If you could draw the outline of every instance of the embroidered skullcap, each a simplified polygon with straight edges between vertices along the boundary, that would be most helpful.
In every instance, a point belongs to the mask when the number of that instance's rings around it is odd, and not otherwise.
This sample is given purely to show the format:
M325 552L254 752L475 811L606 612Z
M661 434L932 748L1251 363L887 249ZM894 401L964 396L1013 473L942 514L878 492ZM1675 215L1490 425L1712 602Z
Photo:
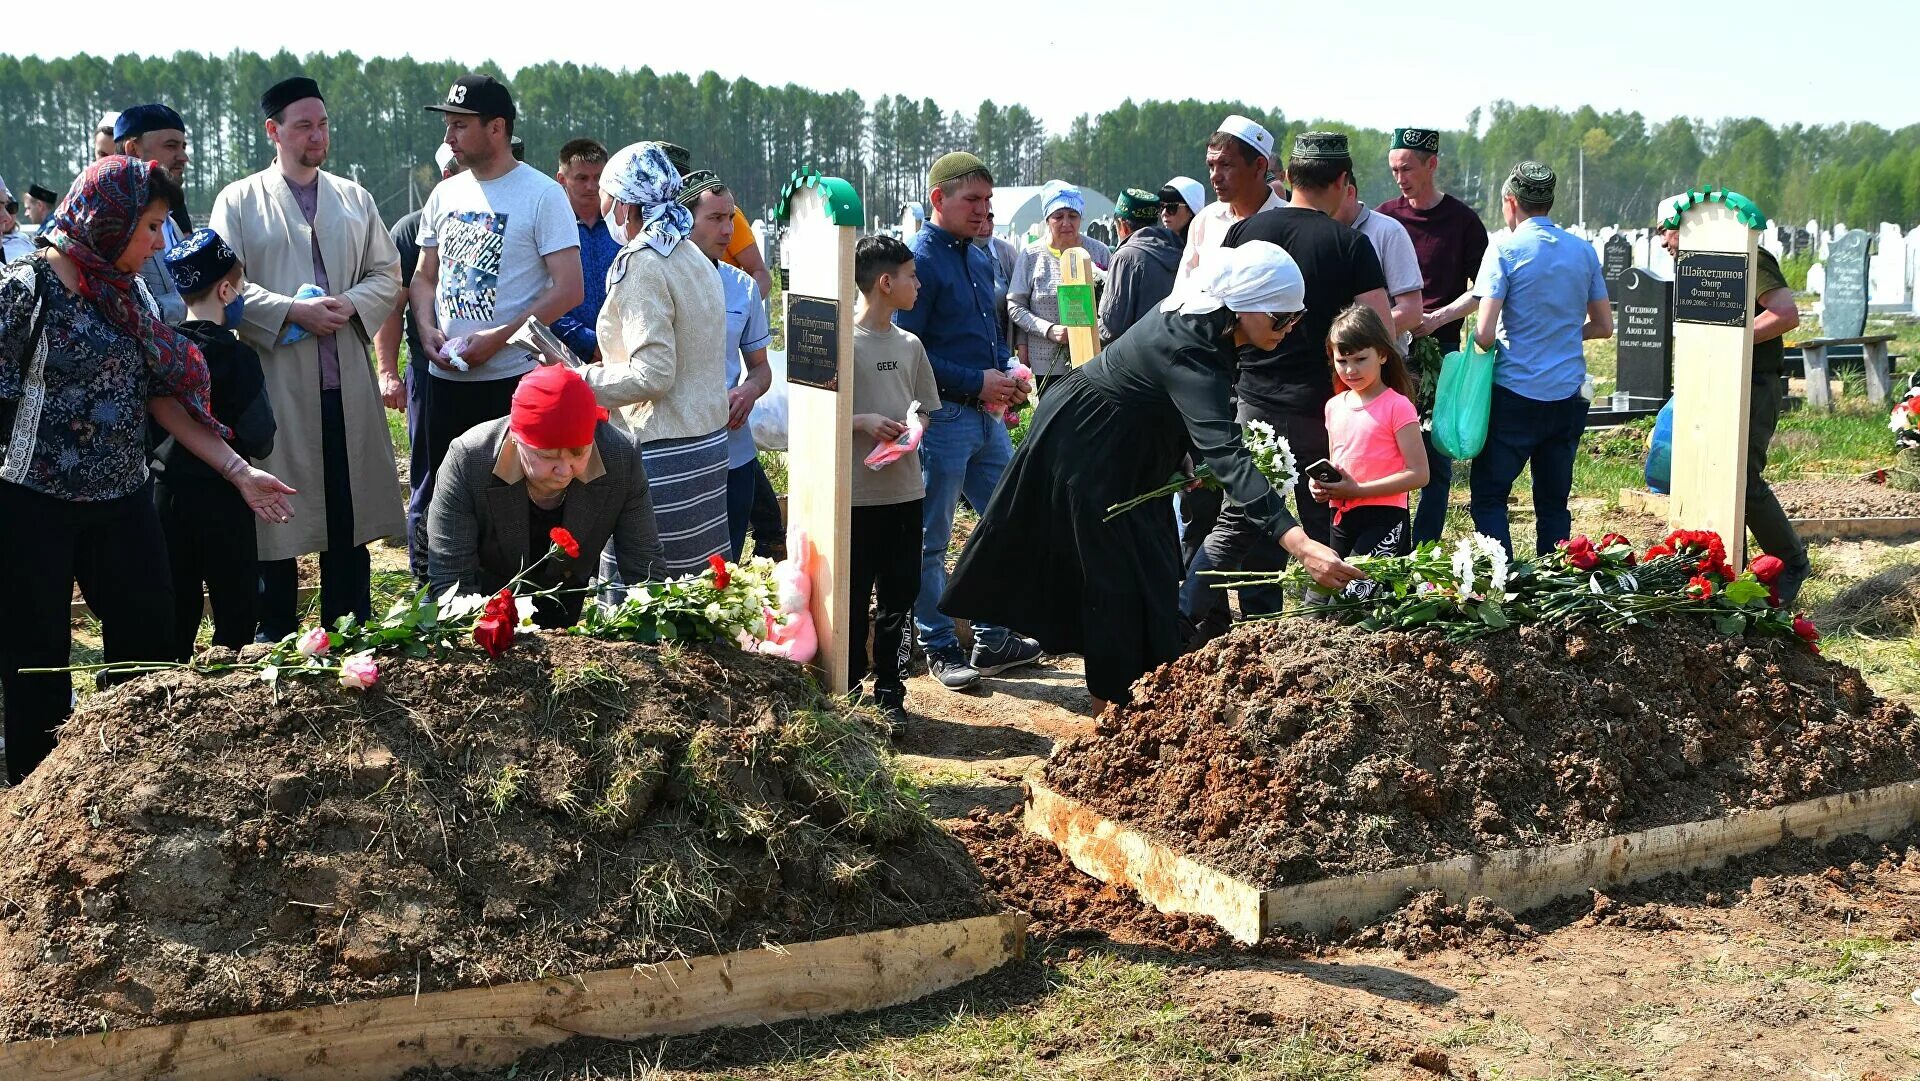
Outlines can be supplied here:
M1084 215L1085 199L1077 187L1060 180L1046 182L1041 193L1043 219L1052 215L1056 210L1067 209Z
M1438 154L1440 147L1440 135L1439 130L1408 127L1394 129L1390 150L1403 149L1423 151Z
M684 176L692 171L690 152L685 148L675 143L664 141L657 141L659 145L666 154L673 167Z
M1303 131L1294 137L1289 160L1332 160L1351 159L1348 138L1345 133L1326 131Z
M1158 221L1161 200L1155 195L1141 188L1126 188L1115 200L1115 218L1137 224L1152 224Z
M1223 307L1236 313L1292 312L1304 309L1304 279L1298 264L1286 251L1271 242L1254 240L1233 248L1213 249L1203 252L1198 266L1182 288L1161 305L1161 311L1192 315L1209 313Z
M1543 163L1532 161L1522 161L1514 166L1505 184L1506 191L1520 201L1532 204L1547 204L1552 202L1557 179L1552 169Z
M163 261L178 291L186 297L217 284L238 264L237 255L224 239L212 229L203 227L195 230L190 236L166 252Z
M683 185L675 201L690 210L696 206L700 195L724 186L713 170L697 170L686 174L683 178Z

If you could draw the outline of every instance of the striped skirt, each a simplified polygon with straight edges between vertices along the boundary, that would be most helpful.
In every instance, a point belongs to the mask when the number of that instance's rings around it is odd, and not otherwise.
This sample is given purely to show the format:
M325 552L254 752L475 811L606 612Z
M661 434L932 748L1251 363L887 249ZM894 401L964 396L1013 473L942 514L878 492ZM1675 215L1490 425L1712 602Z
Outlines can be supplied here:
M728 462L725 428L709 435L644 443L641 451L656 523L669 578L707 570L709 555L729 553L729 540L726 498Z

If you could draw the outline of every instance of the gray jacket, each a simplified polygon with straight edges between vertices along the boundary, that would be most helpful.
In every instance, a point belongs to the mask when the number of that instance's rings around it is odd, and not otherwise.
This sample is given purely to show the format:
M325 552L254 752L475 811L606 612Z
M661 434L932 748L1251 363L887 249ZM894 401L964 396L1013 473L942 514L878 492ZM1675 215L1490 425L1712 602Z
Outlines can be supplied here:
M506 451L507 417L473 427L453 441L438 472L428 520L429 580L435 597L457 584L462 593L496 593L527 563L531 506L515 455ZM623 583L663 579L666 571L639 446L632 436L602 421L595 431L598 469L590 461L587 477L570 487L561 522L582 547L566 582L569 589L585 586L598 567L598 555L612 539ZM570 617L577 617L581 598L576 594L564 605Z

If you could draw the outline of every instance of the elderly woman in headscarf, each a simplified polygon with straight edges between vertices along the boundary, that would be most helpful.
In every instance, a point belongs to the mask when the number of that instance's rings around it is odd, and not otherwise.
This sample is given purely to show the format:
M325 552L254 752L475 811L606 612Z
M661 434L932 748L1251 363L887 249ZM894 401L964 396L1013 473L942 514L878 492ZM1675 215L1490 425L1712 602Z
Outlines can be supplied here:
M726 441L728 417L725 346L727 311L724 288L710 261L688 240L693 224L692 213L675 201L684 183L660 143L640 141L614 154L602 172L602 208L615 239L623 244L607 273L607 297L597 324L603 362L581 368L601 404L612 410L614 423L639 439L668 577L677 577L703 570L710 555L728 553L727 483L728 455ZM618 566L603 559L603 577L618 583Z
M42 249L0 270L0 535L0 593L8 604L0 625L0 684L4 685L8 777L16 785L55 745L55 731L70 713L71 685L67 673L23 674L20 669L60 667L69 663L71 596L75 581L101 624L107 662L169 659L174 655L172 579L146 458L148 417L239 489L251 509L265 522L287 522L291 489L248 463L225 442L230 433L211 413L208 368L197 347L163 322L137 271L163 244L162 224L179 192L164 172L147 162L116 155L99 159L82 172L38 239Z
M1072 369L1066 325L1061 324L1058 295L1062 253L1075 246L1085 249L1095 266L1103 270L1110 264L1110 251L1105 244L1080 232L1086 200L1078 188L1057 179L1044 185L1041 195L1046 234L1025 247L1016 260L1008 289L1007 306L1021 356L1035 374L1038 391L1043 395L1051 383Z
M1087 364L1064 377L1040 403L1028 435L1014 456L954 571L939 607L950 616L1019 627L1051 653L1080 652L1096 710L1109 701L1125 702L1137 676L1179 655L1183 638L1178 594L1184 573L1173 518L1167 503L1156 499L1107 522L1107 508L1165 484L1190 454L1208 465L1228 496L1269 529L1319 584L1333 587L1362 576L1326 546L1310 539L1254 463L1237 424L1231 397L1238 348L1274 349L1304 308L1304 280L1294 260L1272 243L1253 242L1237 248L1210 250L1188 285Z

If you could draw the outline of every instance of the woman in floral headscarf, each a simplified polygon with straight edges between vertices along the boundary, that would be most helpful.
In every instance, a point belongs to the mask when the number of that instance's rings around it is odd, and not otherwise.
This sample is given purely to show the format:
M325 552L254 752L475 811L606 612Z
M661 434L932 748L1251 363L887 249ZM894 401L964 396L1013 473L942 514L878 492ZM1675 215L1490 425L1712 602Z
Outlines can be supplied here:
M726 505L728 404L724 346L727 314L724 288L710 260L688 240L694 223L690 211L675 202L683 180L658 142L640 142L620 150L606 163L601 182L603 210L615 239L624 243L607 274L607 297L597 324L603 362L580 369L617 425L639 438L667 571L671 578L702 571L711 555L729 552ZM616 582L616 568L603 559L603 576Z
M114 155L97 161L79 177L38 239L43 249L0 270L0 523L0 593L9 603L0 625L0 685L4 686L8 778L16 784L54 747L54 732L70 712L71 688L67 674L21 674L21 669L69 664L71 593L76 580L101 625L107 662L170 658L172 603L169 569L145 458L148 416L238 487L261 520L282 523L292 516L285 484L251 466L224 442L228 431L210 414L208 369L197 348L160 320L137 270L162 244L162 223L178 190L157 166Z

